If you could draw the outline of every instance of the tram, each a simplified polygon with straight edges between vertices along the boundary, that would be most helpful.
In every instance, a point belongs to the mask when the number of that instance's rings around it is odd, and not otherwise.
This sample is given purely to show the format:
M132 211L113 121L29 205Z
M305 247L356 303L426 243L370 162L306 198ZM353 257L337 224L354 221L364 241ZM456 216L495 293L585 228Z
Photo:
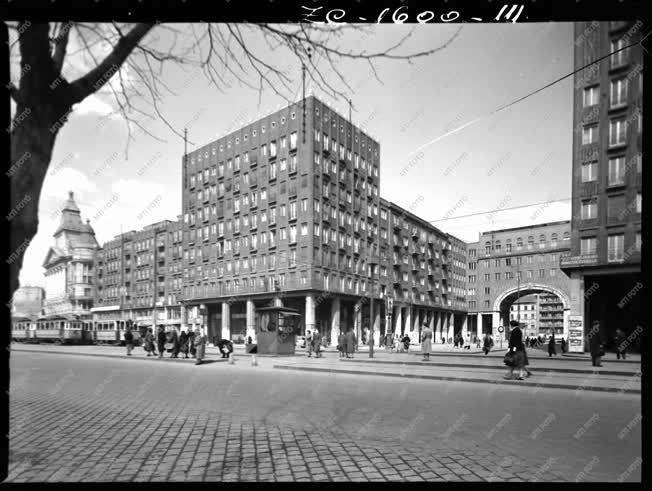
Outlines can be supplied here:
M29 342L35 338L35 333L37 325L36 320L26 317L19 317L15 318L12 318L12 328L11 337L12 341L24 343Z
M103 344L120 345L124 344L124 334L127 327L131 327L135 346L141 345L141 338L145 336L140 330L132 326L130 320L104 320L102 321L96 321L94 326L93 337L94 343L99 345Z
M36 323L36 329L33 331L34 335L32 339L37 343L44 342L51 342L57 344L82 344L84 341L83 331L91 328L93 322L76 319L65 316L54 315L46 318L39 318Z

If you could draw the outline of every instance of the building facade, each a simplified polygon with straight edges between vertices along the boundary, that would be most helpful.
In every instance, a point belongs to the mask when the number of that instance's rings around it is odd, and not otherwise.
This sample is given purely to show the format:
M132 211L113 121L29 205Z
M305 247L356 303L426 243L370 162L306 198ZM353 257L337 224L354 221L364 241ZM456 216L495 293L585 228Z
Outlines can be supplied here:
M562 306L563 317L561 333L564 337L568 336L568 316L570 312L570 283L568 278L560 269L560 258L570 253L570 221L559 221L539 225L490 231L481 233L478 242L467 244L468 267L467 276L467 301L470 331L480 337L485 333L497 335L496 327L507 325L510 319L510 306L523 297L535 294L545 294L555 297Z
M527 337L536 337L539 335L538 328L538 299L536 294L533 294L515 301L510 307L510 320L515 320L519 322L523 325L523 335Z
M181 298L183 274L182 263L183 254L181 222L166 220L146 226L142 230L126 232L105 243L97 252L95 259L95 266L97 285L93 320L98 321L119 321L123 327L128 319L140 327L167 326L181 328Z
M254 338L255 308L275 303L294 308L303 313L303 331L317 327L333 344L340 332L352 327L361 339L373 321L377 339L386 332L412 332L425 320L436 323L435 312L464 311L463 291L457 284L463 248L458 242L450 253L450 241L445 234L435 242L435 229L420 223L417 239L427 230L433 230L418 244L406 218L406 225L394 223L390 217L397 206L380 202L380 147L377 141L314 97L308 97L183 156L183 252L185 321L206 320L210 340ZM398 270L389 256L394 247L390 241L398 227L402 248L407 238L407 264L401 256ZM428 277L428 268L438 266L445 257L455 261L455 277ZM386 299L390 291L397 297L390 316ZM427 255L442 254L436 265ZM373 320L370 316L370 298L374 299ZM393 284L395 272L400 281Z
M570 349L580 351L587 348L586 340L593 321L601 321L603 337L610 347L616 326L632 333L640 320L642 289L641 264L642 190L642 82L643 54L641 45L642 21L632 22L580 22L575 24L575 67L579 68L613 52L611 56L575 74L574 102L573 169L571 239L571 255L562 259L561 267L571 280L572 313L578 335L571 340Z
M83 224L80 211L75 202L72 190L61 212L60 223L53 236L55 240L54 245L49 248L43 266L45 270L45 292L44 313L46 317L59 316L91 320L91 310L95 294L94 273L93 265L95 253L99 246L95 238L95 233L88 220Z

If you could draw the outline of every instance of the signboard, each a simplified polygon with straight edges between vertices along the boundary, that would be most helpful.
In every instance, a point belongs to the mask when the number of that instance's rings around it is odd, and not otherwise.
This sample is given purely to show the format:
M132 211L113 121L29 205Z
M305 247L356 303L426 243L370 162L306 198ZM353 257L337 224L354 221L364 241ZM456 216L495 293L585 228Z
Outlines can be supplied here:
M587 255L571 256L561 257L560 264L561 267L582 266L587 265L593 265L598 263L598 258L597 254L585 254Z
M583 317L580 315L571 315L569 318L569 327L568 346L569 352L584 353L584 338Z

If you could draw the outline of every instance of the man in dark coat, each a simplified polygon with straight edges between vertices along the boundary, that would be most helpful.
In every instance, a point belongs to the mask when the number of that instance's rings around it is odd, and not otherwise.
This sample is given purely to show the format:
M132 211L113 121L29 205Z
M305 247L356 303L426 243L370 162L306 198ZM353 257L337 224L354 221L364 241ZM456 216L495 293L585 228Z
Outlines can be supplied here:
M218 343L217 345L219 349L222 354L222 358L229 358L231 353L233 352L233 343L229 340L225 339L221 339Z
M619 328L617 328L615 338L614 336L615 348L616 346L617 359L623 358L621 359L626 360L626 337L624 332Z
M315 353L315 357L318 358L322 356L321 353L322 336L318 329L315 329L313 332L312 341L313 345L313 349Z
M159 358L162 358L165 350L165 346L166 342L167 339L166 334L162 326L160 326L158 331L157 338L157 345L159 353Z
M177 332L175 328L173 328L171 332L170 341L172 344L172 348L171 357L174 358L178 358L179 348L180 350L179 340Z
M493 341L488 333L486 333L483 342L483 350L486 356L488 354L493 346Z
M556 347L555 343L556 343L554 332L551 335L548 345L548 349L549 357L552 357L553 353L556 357Z
M592 328L588 335L589 339L589 348L592 359L592 365L598 367L602 367L601 361L601 357L604 355L602 338L601 335L600 322L596 320L593 324Z
M185 359L189 358L188 357L188 348L189 350L188 341L188 337L186 332L184 331L183 330L179 336L179 350L181 354L183 354Z
M354 354L357 342L356 336L351 327L350 326L345 335L346 354L346 358L353 358L353 354Z
M134 338L133 333L132 333L130 328L128 327L125 332L124 334L125 344L128 356L131 356L131 352L133 349L134 344L133 343Z

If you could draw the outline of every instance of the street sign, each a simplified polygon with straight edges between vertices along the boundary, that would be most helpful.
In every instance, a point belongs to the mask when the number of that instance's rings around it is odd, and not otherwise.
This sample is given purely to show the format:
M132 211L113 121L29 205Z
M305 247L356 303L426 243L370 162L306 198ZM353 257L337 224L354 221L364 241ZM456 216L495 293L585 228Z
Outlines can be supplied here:
M505 332L504 331L504 327L503 326L499 326L498 328L498 332L501 333Z
M569 336L568 342L569 352L584 353L584 338L583 317L580 315L569 315Z

